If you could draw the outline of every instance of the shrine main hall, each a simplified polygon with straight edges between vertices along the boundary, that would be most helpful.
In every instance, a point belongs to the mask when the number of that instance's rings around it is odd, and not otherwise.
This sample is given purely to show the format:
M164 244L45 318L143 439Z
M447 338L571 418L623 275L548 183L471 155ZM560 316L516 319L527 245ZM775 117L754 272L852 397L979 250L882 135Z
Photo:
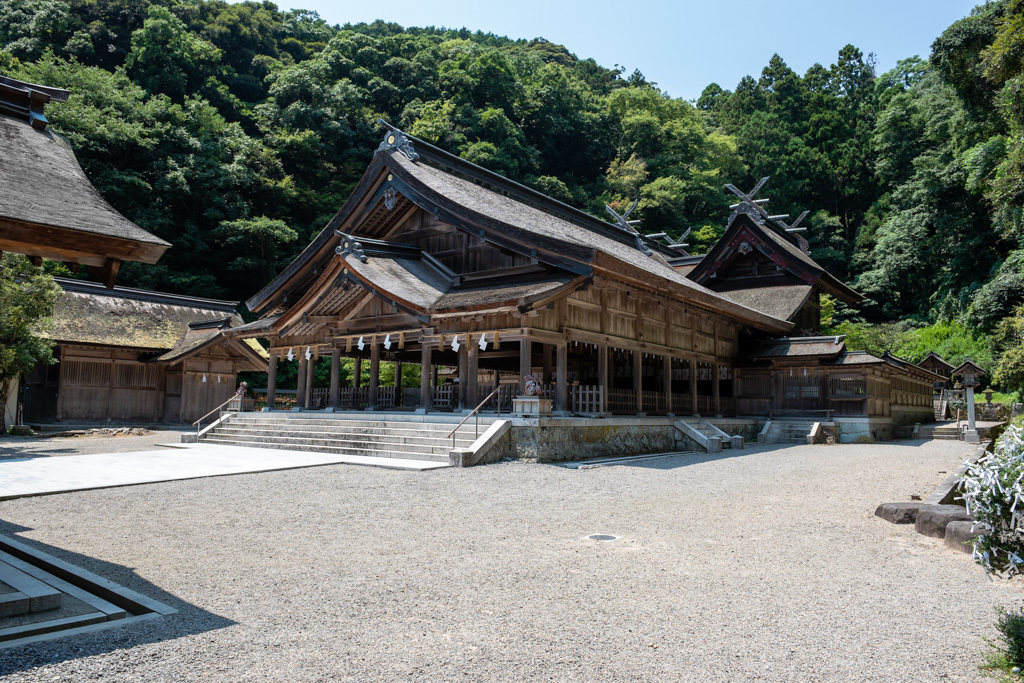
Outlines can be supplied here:
M641 418L707 419L731 434L746 425L748 439L769 420L803 418L834 425L838 441L890 438L896 426L932 420L932 388L939 376L907 361L847 349L842 337L819 335L822 296L855 305L862 297L815 262L799 227L767 212L763 200L729 186L738 196L723 236L705 255L692 255L662 234L643 234L628 217L609 210L614 222L601 220L387 126L385 138L349 199L332 220L285 270L246 303L259 320L224 332L228 336L263 338L271 345L267 405L277 406L277 371L283 362L299 365L295 410L407 412L513 412L530 376L540 385L540 425L632 424ZM315 387L314 360L331 358L330 386ZM419 364L420 386L402 386L402 365ZM341 358L353 358L355 371L342 387ZM396 381L381 382L381 363L394 362ZM369 382L359 381L368 363Z

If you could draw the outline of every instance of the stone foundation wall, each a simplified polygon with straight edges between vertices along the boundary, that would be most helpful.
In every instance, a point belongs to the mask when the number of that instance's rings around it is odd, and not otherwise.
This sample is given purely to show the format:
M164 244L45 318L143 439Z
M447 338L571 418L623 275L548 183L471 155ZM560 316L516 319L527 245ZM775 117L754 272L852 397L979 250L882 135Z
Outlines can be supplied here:
M892 440L894 431L892 418L883 418L873 417L871 418L835 418L836 429L839 443L860 443Z
M892 422L894 426L912 425L918 423L924 424L934 422L934 408L930 406L891 406L891 412Z
M606 457L628 456L664 452L702 450L696 443L674 428L674 418L544 419L516 419L508 435L487 453L486 462L492 462L509 457L547 461L567 461ZM747 435L752 433L754 441L758 430L756 420L710 420L731 435L735 434L750 439Z

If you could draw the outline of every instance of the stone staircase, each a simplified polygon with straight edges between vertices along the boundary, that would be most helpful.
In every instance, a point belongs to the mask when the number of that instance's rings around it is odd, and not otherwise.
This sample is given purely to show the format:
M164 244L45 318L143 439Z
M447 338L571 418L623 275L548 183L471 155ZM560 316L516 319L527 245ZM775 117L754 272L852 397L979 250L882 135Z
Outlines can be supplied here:
M946 401L939 396L933 398L934 416L936 421L942 421L945 419L946 405Z
M955 422L952 423L941 423L921 426L917 438L924 439L960 440L960 432L957 428Z
M805 419L774 419L771 424L767 433L766 443L797 443L806 444L814 425L815 420Z
M222 422L200 436L200 442L220 445L321 452L334 454L440 462L448 462L454 441L447 436L462 419L462 415L417 415L356 412L352 413L275 413L236 413L228 415ZM476 439L475 418L471 418L456 434L453 448L469 448ZM481 417L480 434L484 432L494 418Z

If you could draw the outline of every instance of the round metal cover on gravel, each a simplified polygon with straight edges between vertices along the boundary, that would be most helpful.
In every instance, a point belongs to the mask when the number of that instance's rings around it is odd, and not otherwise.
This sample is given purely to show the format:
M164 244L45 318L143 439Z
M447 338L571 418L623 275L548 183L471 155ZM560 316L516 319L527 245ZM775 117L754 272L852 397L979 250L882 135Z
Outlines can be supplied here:
M604 534L593 534L586 537L591 540L602 541L613 541L619 538L616 536Z

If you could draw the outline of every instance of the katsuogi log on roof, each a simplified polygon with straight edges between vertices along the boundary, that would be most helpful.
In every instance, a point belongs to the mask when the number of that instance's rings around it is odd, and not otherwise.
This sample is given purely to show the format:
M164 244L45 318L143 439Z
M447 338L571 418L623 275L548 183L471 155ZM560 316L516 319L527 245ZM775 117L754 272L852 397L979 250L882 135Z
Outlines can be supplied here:
M770 216L762 205L766 200L752 198L768 178L766 177L751 194L747 194L730 187L742 200L735 206L724 235L694 267L688 262L682 267L690 278L732 300L768 314L795 323L795 331L805 335L816 335L820 327L820 294L828 294L850 305L859 302L864 298L830 273L811 257L808 242L798 233L804 229L797 227L802 216L790 226L782 220L785 216Z
M0 77L0 189L0 250L87 266L96 277L107 286L113 286L121 261L155 263L170 245L122 216L99 195L80 167L68 142L46 126L41 104L49 100L66 101L67 92Z

